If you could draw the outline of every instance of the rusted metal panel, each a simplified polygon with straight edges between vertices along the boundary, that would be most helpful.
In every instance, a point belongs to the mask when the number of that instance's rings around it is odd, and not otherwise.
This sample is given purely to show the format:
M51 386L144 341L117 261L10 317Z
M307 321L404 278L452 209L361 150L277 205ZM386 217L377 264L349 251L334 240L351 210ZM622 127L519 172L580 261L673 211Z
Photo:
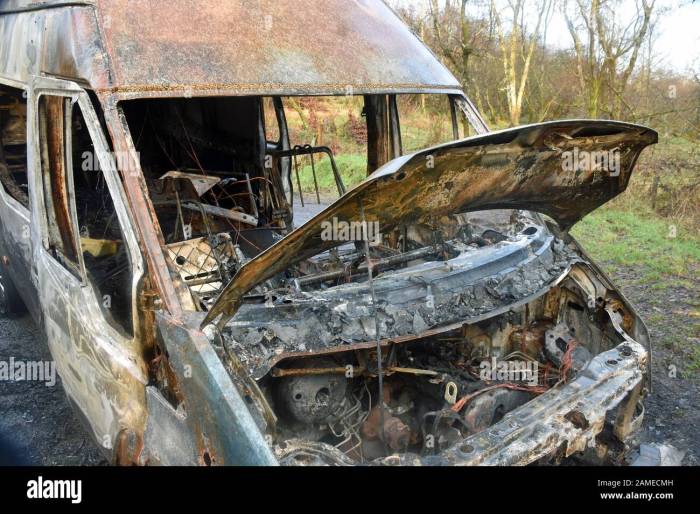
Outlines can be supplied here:
M94 2L90 0L4 0L0 5L0 14L10 13L25 12L61 7L81 5L94 5Z
M462 86L385 3L379 0L243 0L231 1L181 0L164 3L156 0L102 0L97 2L100 21L114 72L114 91L130 96L181 96L188 91L194 94L339 94L402 90L460 92Z
M50 350L67 394L78 410L89 422L96 440L108 456L122 444L118 435L126 428L138 437L145 427L145 387L148 382L147 367L142 357L144 350L138 337L130 338L107 323L96 290L80 268L74 276L42 244L47 216L45 200L51 198L60 210L64 230L73 230L71 189L67 184L71 170L64 148L66 140L64 102L77 101L99 158L105 181L115 202L115 208L130 254L132 273L130 289L135 292L143 274L143 268L132 228L126 213L116 171L110 162L104 158L107 148L98 120L85 93L72 83L39 77L33 81L29 98L29 110L28 153L30 160L29 175L32 197L33 220L31 228L32 254L36 278L32 277L40 299L42 319ZM46 115L54 123L47 126L37 122L36 105L46 106ZM42 183L50 183L55 191L61 192L52 196L41 187ZM39 92L50 94L43 105L36 101ZM38 156L42 144L47 147L44 163ZM135 320L136 334L142 334L140 320ZM42 179L42 164L46 165L47 177ZM46 129L50 134L36 132L41 128ZM57 216L51 212L51 220Z
M58 243L60 238L61 245L60 250L69 259L73 262L78 262L78 250L76 246L76 239L72 224L68 186L68 171L66 167L65 143L64 139L66 131L64 126L66 115L64 110L65 102L64 97L58 96L41 96L40 101L39 114L42 143L41 150L42 154L45 196L44 200L49 211L47 219L49 223L50 243Z
M139 352L130 348L126 345L115 348L113 333L96 303L94 294L91 288L83 286L68 275L64 268L44 251L37 252L41 300L43 308L45 330L50 351L65 390L81 414L88 420L95 440L109 458L117 444L116 436L125 426L141 432L145 426L146 412L144 398L148 377L143 360L139 358Z
M170 356L170 360L180 380L184 396L184 409L187 415L184 421L188 428L190 444L194 441L198 463L202 465L276 465L276 460L235 384L205 334L189 327L196 325L187 320L187 313L184 322L157 313L157 321L162 337L162 343ZM169 433L162 433L161 437L169 437Z
M357 221L361 203L369 221L380 221L382 231L389 230L401 223L412 223L428 215L437 216L470 211L505 208L526 209L546 214L558 221L563 228L568 228L588 213L624 191L639 153L657 140L657 133L645 127L616 122L573 120L519 127L447 144L393 160L304 225L242 267L208 313L205 323L211 323L222 315L221 326L238 310L242 296L256 285L300 261L339 243L322 239L323 222L334 218L348 222ZM620 156L620 171L615 175L592 166L578 172L564 171L562 153L576 148L589 152L616 150Z
M93 89L107 88L112 85L108 63L109 59L101 42L94 6L83 2L74 2L64 7L33 10L22 10L14 11L10 14L0 14L0 40L4 42L0 47L0 76L20 82L28 83L32 76L45 75L68 78L86 85Z
M306 0L240 0L224 2L209 0L179 0L166 3L154 0L57 1L37 2L15 0L0 6L0 40L13 42L0 47L0 76L26 82L31 75L46 74L82 82L94 90L117 94L120 99L154 96L276 94L349 94L407 92L438 92L462 94L460 83L382 0L328 0L321 2Z
M139 234L139 242L146 259L152 281L160 296L161 306L174 316L181 316L183 304L192 307L192 298L188 291L172 280L170 276L176 276L177 270L171 270L162 251L164 242L158 221L151 203L148 199L146 184L138 163L138 156L129 133L128 123L108 98L103 97L106 107L104 113L115 151L129 158L124 165L127 169L121 170L124 188L134 225Z

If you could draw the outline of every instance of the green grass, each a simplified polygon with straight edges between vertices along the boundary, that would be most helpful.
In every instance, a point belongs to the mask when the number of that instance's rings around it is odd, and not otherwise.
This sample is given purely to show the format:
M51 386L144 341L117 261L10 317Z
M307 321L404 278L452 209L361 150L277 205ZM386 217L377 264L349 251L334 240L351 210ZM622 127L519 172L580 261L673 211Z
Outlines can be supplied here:
M678 277L681 281L692 279L700 265L700 241L698 235L681 226L676 226L676 238L672 237L672 222L663 219L650 212L637 212L626 210L619 210L607 207L600 209L589 215L576 226L572 232L594 259L622 266L628 265L645 268L645 281L653 282L666 279L668 275Z
M700 346L696 345L692 348L688 361L687 368L692 373L700 374Z
M595 260L604 266L610 266L619 270L633 268L632 282L643 286L647 293L645 301L649 309L646 320L650 328L658 333L658 344L671 353L668 363L679 366L682 377L700 378L700 345L694 342L700 335L700 324L698 320L697 300L691 296L687 299L689 306L674 306L668 294L676 295L675 288L697 291L697 276L700 269L700 240L696 229L678 224L676 238L670 237L669 226L672 222L647 209L623 210L614 206L606 206L589 215L576 226L572 233Z
M335 155L336 164L344 184L347 189L349 189L366 178L367 174L367 162L365 156L356 154ZM327 194L332 194L337 195L337 190L333 176L330 160L325 156L321 161L316 161L316 174L320 192ZM302 188L305 194L314 192L314 184L311 164L302 165L304 161L299 160L299 172ZM296 189L297 183L296 174L294 174L293 182Z

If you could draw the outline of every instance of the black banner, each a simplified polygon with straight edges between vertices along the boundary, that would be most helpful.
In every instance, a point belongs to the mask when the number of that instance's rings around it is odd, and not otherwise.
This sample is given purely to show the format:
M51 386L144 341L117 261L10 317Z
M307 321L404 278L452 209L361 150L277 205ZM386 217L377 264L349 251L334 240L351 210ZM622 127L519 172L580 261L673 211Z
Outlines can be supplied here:
M646 504L660 506L688 500L698 493L690 490L697 482L697 468L645 468L631 467L603 468L566 466L562 467L495 468L387 468L369 467L347 468L126 468L106 467L84 468L0 468L0 488L6 501L38 506L101 507L191 506L201 508L230 504L232 508L267 508L278 503L287 508L319 506L370 507L382 502L393 508L401 504L412 507L416 501L433 503L442 510L451 503L462 508L471 504L486 504L494 507L563 506Z

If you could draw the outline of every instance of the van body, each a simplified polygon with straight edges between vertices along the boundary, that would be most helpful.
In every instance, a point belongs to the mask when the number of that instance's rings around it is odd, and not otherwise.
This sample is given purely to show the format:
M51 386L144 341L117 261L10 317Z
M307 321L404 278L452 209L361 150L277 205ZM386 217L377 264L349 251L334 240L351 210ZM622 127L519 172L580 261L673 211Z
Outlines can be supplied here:
M8 314L27 309L44 331L67 397L102 450L112 463L147 465L407 464L504 465L555 462L576 454L620 463L623 444L643 420L642 398L649 392L650 339L633 307L567 232L579 219L625 190L639 153L658 138L649 128L611 121L565 120L492 132L452 75L381 0L272 1L9 0L0 2L0 301ZM368 177L354 188L347 188L332 149L307 140L293 145L286 114L304 98L349 98L361 103ZM449 141L409 152L399 105L407 94L444 100ZM312 210L303 201L296 162L315 156L329 160L336 197Z

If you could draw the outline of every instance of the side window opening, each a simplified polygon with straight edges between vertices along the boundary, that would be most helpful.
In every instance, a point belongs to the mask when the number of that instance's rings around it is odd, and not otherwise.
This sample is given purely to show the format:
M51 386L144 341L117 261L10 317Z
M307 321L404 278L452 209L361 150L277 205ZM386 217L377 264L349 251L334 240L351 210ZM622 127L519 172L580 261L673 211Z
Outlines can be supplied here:
M277 113L275 107L273 97L263 97L262 102L265 125L266 139L267 145L279 146L281 140L281 136L279 122L277 118Z
M367 125L364 116L364 101L362 96L343 96L341 97L284 97L283 102L287 120L291 147L298 151L291 159L290 180L292 185L296 223L301 224L317 213L323 207L338 199L341 194L338 188L334 170L334 164L345 190L362 181L367 175ZM325 148L330 151L304 152L310 147L317 149Z
M0 182L8 195L16 200L29 210L30 205L29 200L27 171L27 107L25 91L18 89L0 85Z
M47 206L49 234L49 251L73 273L80 269L75 240L79 243L87 279L92 285L106 320L116 329L120 330L129 336L133 336L132 297L132 268L113 200L100 167L98 158L83 115L78 104L64 97L41 96L39 105L40 129L42 140L42 163L45 197ZM74 208L76 226L71 216ZM74 183L71 191L70 179Z
M42 179L44 199L46 205L48 237L47 250L76 277L80 279L80 266L74 227L71 219L69 179L66 168L67 159L66 152L67 137L66 128L66 107L71 100L63 97L42 95L39 100L39 130L41 145Z
M142 170L165 242L164 251L183 281L202 305L212 301L237 270L245 255L255 255L279 238L281 194L274 189L269 170L265 165L268 145L274 146L275 133L267 138L265 132L265 107L259 97L134 100L122 104L139 157ZM273 113L268 125L271 131L276 123Z
M460 137L464 132L464 127L457 123L458 133L454 133L452 104L448 95L438 94L404 94L397 97L403 153L408 154L427 148L452 141Z

